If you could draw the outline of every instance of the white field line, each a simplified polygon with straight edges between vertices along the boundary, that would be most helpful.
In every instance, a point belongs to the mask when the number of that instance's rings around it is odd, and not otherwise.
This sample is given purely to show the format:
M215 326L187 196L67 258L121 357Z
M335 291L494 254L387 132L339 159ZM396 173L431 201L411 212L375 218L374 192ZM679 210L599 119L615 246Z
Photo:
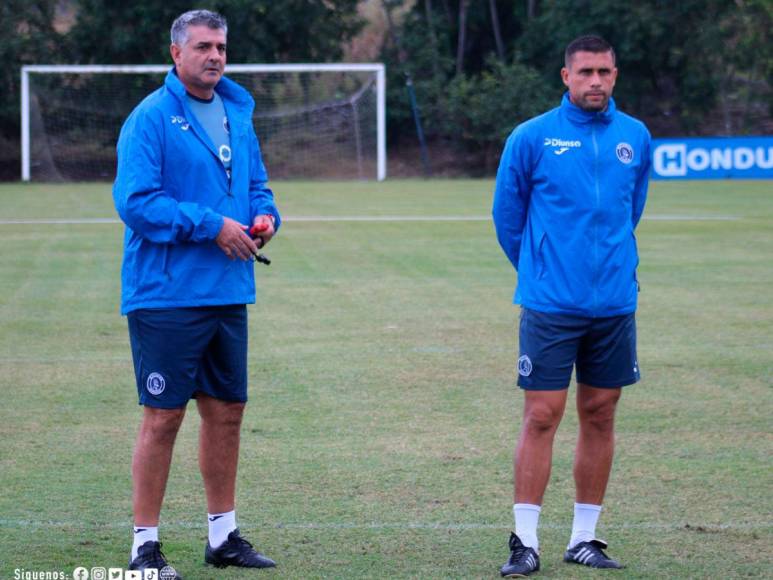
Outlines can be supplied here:
M0 357L0 363L5 363L9 364L16 363L57 364L64 363L87 363L92 364L96 362L130 362L130 356L104 356L97 353L90 353L84 356L24 356L12 357L4 356Z
M487 216L289 216L283 218L283 222L377 222L480 222L491 221L491 217ZM76 219L43 218L39 219L0 219L0 225L78 225L101 224L120 224L121 220L114 218L86 218ZM648 221L735 221L745 219L737 216L712 216L655 214L643 216L643 220Z
M114 218L89 218L69 219L47 218L39 219L4 219L0 220L0 225L78 225L101 224L120 224L121 220Z
M419 522L367 522L363 523L343 522L328 522L324 523L306 522L287 523L247 522L240 520L240 528L246 529L355 530L439 530L443 531L456 530L505 530L512 527L506 524ZM637 523L605 524L603 529L616 530L638 530L643 529L666 530L688 530L708 533L729 530L733 531L773 529L773 522L744 522L715 524L680 522L635 522ZM82 528L86 529L101 528L117 529L130 527L131 522L98 522L89 517L87 521L49 521L0 518L0 527L13 528ZM206 522L175 521L164 521L162 527L174 529L203 529L207 527ZM540 528L555 529L571 529L571 521L560 523L540 523Z

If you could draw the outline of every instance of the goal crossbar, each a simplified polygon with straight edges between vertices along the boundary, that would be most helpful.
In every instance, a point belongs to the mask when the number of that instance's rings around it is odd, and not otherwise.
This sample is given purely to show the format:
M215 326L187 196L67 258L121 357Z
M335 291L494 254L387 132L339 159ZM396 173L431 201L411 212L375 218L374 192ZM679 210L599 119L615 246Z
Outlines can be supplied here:
M225 73L246 73L259 72L270 73L293 72L369 72L376 74L377 134L377 178L380 182L386 178L386 82L385 67L383 63L296 63L292 64L226 64ZM31 173L30 128L30 100L29 77L30 73L41 74L86 73L98 74L103 73L133 74L142 73L163 73L171 69L171 65L24 65L21 69L21 149L22 164L21 171L23 181L30 181Z

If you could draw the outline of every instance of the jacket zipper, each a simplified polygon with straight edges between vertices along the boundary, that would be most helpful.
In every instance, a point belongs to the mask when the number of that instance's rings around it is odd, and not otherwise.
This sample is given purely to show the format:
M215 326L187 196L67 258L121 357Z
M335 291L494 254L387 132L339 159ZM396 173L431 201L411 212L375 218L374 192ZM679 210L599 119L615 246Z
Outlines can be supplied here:
M595 119L591 123L592 135L592 139L594 150L594 170L595 192L596 197L595 202L595 213L593 221L594 225L594 272L593 295L593 314L596 315L598 304L598 287L599 271L598 248L598 216L600 204L600 190L598 170L599 160L599 150L595 130L596 124Z

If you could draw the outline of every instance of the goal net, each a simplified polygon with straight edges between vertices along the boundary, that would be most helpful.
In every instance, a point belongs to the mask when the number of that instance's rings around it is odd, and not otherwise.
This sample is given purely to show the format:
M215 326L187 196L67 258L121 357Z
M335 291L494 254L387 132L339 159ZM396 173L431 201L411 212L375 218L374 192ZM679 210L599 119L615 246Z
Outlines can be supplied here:
M385 130L385 76L382 64L332 64L296 65L231 65L226 67L226 75L247 89L256 101L253 120L265 163L272 179L384 179L386 175ZM22 180L67 181L113 180L116 166L115 145L123 122L135 106L150 93L162 85L170 67L165 65L126 66L100 65L39 65L22 67Z

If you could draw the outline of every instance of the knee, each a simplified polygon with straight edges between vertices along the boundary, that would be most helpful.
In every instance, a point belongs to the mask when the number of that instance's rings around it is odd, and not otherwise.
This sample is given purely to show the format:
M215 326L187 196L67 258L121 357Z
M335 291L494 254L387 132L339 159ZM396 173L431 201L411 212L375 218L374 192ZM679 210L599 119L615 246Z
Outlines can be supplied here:
M202 422L208 426L220 429L235 430L239 430L241 426L244 409L244 404L240 403L228 403L218 406L215 412L202 412L201 415Z
M585 427L600 432L609 432L613 431L616 406L616 400L612 401L608 401L584 404L581 408L580 413L581 424Z
M544 404L529 405L524 414L524 428L532 434L541 435L554 433L560 423L563 413L563 409Z
M142 435L155 441L161 442L174 441L181 425L185 414L185 409L155 409L146 407L145 415L143 419L142 428Z
M239 411L230 411L226 413L220 418L220 422L223 427L230 429L239 430L241 426L243 414L240 409Z

